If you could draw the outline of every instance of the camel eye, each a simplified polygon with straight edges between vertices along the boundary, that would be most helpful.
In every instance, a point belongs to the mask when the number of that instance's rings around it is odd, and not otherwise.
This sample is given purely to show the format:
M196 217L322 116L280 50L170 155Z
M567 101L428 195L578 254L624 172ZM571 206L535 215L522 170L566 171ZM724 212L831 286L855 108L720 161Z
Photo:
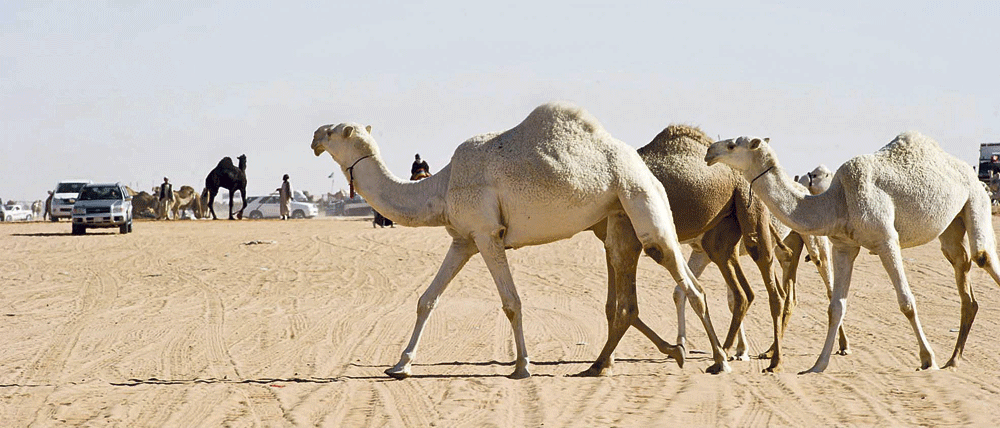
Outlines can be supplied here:
M728 150L734 150L736 146L737 145L733 142L729 142L727 146Z

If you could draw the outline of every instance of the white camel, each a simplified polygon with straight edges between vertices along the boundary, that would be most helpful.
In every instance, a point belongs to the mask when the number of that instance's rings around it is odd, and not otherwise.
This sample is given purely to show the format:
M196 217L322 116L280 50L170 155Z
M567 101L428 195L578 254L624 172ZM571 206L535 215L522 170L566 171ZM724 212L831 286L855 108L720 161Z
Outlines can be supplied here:
M675 281L683 285L711 340L715 363L706 370L713 373L730 370L709 316L700 284L685 265L665 192L634 149L611 136L592 115L567 103L550 103L536 108L523 122L506 132L477 135L457 147L450 164L428 179L412 182L394 177L386 167L368 127L353 123L320 126L315 132L311 147L317 156L326 151L339 165L352 186L378 211L400 224L411 226L444 226L454 240L437 274L418 302L416 323L409 342L396 365L386 370L387 375L399 379L409 377L416 350L429 316L449 282L473 255L480 252L498 288L503 310L512 325L516 347L516 362L511 378L529 377L528 356L523 333L521 305L508 265L504 250L562 240L608 219L606 246L610 258L618 257L621 234L634 232L646 253L669 270ZM632 298L616 318L637 327L657 344L658 337L639 320L633 288ZM684 347L664 343L660 350L683 362ZM635 230L618 226L630 221Z
M839 168L826 192L812 196L801 190L783 171L766 139L744 137L716 142L708 150L705 160L710 164L721 162L739 170L775 216L800 234L829 236L833 246L834 287L829 309L829 329L823 349L814 366L805 372L821 372L827 368L839 327L843 320L854 261L862 247L879 256L895 288L900 309L909 321L918 341L921 369L937 369L937 363L919 322L915 302L903 269L901 249L921 245L937 237L945 256L953 266L961 302L961 325L954 352L946 367L958 367L978 306L967 278L972 261L986 270L998 285L997 256L989 206L989 197L968 165L940 149L936 142L916 132L905 132L872 155L854 157Z

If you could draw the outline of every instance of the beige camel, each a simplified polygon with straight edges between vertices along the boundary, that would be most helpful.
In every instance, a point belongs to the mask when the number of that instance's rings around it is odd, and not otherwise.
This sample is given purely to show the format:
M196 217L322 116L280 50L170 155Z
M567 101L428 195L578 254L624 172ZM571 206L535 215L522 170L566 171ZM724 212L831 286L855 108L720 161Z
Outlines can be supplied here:
M735 171L722 165L708 166L703 162L704 152L713 140L697 127L675 124L667 127L648 144L638 150L640 156L666 190L678 237L681 243L691 244L695 249L687 264L698 278L710 262L717 264L728 287L733 315L723 348L729 353L738 330L741 334L733 354L733 359L748 360L746 341L742 339L742 321L754 296L738 260L738 245L743 239L762 275L769 294L775 329L775 344L779 343L784 322L785 291L778 289L778 281L773 271L774 245L769 228L770 215L763 203L748 194L749 186ZM609 342L596 362L581 375L608 374L614 362L611 352L629 325L613 322L613 317L624 303L619 301L634 293L634 284L610 284L607 310L609 325ZM609 258L609 282L613 272L634 272L641 250L637 240L628 244L618 266ZM674 292L674 300L678 310L678 345L684 345L686 341L685 316L686 294L679 285ZM767 370L773 372L780 364L780 352L769 356L771 363ZM605 228L600 225L594 229L599 238L603 236Z
M197 193L193 187L185 185L181 187L178 191L173 191L174 195L173 203L171 207L174 219L180 218L179 215L182 210L189 210L194 214L196 218L200 219L204 217L202 207L200 194Z
M827 192L812 196L801 190L783 171L766 139L744 137L716 142L708 150L705 160L710 164L721 162L741 171L775 216L801 234L830 236L833 247L834 287L829 309L830 323L823 349L816 363L806 372L821 372L827 368L839 327L843 320L854 261L862 246L878 255L895 288L900 309L909 321L918 341L921 369L937 369L934 354L923 332L902 263L901 249L921 245L937 237L945 256L953 266L961 302L961 324L954 352L946 367L956 367L961 359L967 337L978 308L968 276L972 261L985 269L998 284L997 257L988 196L968 165L940 149L936 142L916 132L906 132L872 155L854 157L839 168Z
M508 267L505 250L563 240L606 219L608 223L605 245L612 260L620 256L620 243L635 234L646 253L669 270L675 281L683 285L712 342L714 364L708 368L709 373L730 370L710 320L701 287L685 264L664 189L644 164L635 150L608 134L594 117L576 106L556 102L537 107L523 122L506 132L477 135L457 147L450 164L434 175L421 181L403 181L389 173L368 128L352 123L325 125L315 131L311 147L317 156L326 151L340 166L354 188L378 211L397 222L409 226L443 226L454 239L441 268L417 304L417 318L411 338L398 363L385 372L395 378L408 378L417 347L428 318L448 283L474 254L481 253L499 291L503 309L513 328L517 356L511 378L529 377L527 350L523 334L521 304ZM656 343L663 342L639 320L634 292L619 315L626 325L634 325ZM664 343L660 350L683 362L683 348ZM616 273L616 283L626 283L627 272ZM634 230L622 225L630 221Z

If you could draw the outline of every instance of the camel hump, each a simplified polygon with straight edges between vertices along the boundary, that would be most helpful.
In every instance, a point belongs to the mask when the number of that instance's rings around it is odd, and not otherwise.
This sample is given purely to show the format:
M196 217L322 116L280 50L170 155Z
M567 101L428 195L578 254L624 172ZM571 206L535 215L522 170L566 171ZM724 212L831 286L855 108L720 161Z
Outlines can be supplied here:
M581 107L565 101L559 101L543 104L535 108L517 128L526 129L542 132L559 130L592 134L605 131L603 127L595 117Z
M231 158L227 156L227 157L222 158L219 162L216 168L224 168L226 169L235 168L235 166Z
M696 152L699 156L703 155L707 147L715 142L698 127L692 125L676 124L671 124L653 138L651 142L638 150L640 154L652 151L691 151Z

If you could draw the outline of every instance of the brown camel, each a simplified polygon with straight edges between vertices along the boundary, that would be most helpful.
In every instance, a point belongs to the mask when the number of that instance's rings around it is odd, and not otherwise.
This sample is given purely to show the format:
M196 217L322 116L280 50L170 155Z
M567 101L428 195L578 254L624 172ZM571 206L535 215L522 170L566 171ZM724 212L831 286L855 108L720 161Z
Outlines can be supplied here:
M740 239L760 271L769 294L772 318L774 322L774 352L761 355L772 359L768 371L776 370L781 363L780 342L790 309L787 305L787 291L782 289L773 269L776 242L770 226L770 213L759 199L750 197L748 183L736 172L729 167L707 166L703 160L706 149L714 141L697 127L671 124L638 152L641 158L666 189L679 241L696 247L688 264L697 278L711 260L718 266L733 296L732 306L733 318L723 347L728 351L732 346L753 296L752 292L738 261ZM629 326L616 318L635 304L635 272L642 247L634 234L623 234L629 237L620 257L607 256L609 276L609 290L606 312L609 322L608 341L597 360L583 375L602 375L613 366L613 350ZM680 309L685 303L684 291L675 289L674 300ZM684 318L679 316L678 345L684 345ZM592 229L602 241L606 230L602 223ZM745 349L737 349L736 359L748 359ZM615 273L626 280L615 281Z

